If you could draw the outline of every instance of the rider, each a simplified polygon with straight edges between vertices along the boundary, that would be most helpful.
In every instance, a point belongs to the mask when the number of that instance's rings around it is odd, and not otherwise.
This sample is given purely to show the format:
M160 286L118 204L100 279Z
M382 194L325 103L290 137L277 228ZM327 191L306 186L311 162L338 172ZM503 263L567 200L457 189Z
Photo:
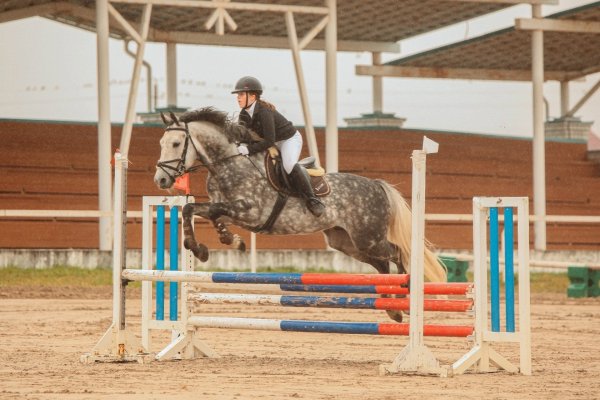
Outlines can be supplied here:
M239 154L246 155L262 152L275 144L280 152L284 169L290 178L292 183L306 200L307 207L312 214L318 217L324 212L325 206L315 195L306 169L297 163L299 158L303 142L301 135L286 118L277 111L273 105L259 98L263 91L261 83L254 77L246 76L238 80L232 93L237 95L237 101L241 111L239 115L239 123L243 124L265 140L250 144L242 144L238 146Z

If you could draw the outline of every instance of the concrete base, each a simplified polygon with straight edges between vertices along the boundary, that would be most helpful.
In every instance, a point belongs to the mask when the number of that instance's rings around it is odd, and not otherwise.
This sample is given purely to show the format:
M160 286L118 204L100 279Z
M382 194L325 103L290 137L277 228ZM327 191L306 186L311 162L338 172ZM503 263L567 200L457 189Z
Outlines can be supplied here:
M377 112L375 113L371 113L361 114L361 117L353 117L344 119L348 126L352 128L358 127L362 128L371 127L380 127L397 128L401 128L406 120L406 119L397 117L392 113L387 113Z
M315 270L321 269L330 271L350 273L374 273L374 269L370 265L362 263L334 250L258 250L257 255L257 265L259 269L292 268L298 271ZM49 268L55 266L60 266L84 268L112 268L111 253L106 251L73 249L49 250L14 249L0 249L0 269L11 266L22 268ZM209 260L205 263L195 260L194 270L230 270L250 270L250 252L241 253L233 250L216 250L210 252ZM572 262L579 264L600 264L600 251L530 251L530 258L536 260ZM128 268L139 268L142 264L141 250L128 250L126 255ZM437 254L458 254L472 257L472 252L464 250L440 249ZM532 270L554 272L566 272L566 268L556 268L536 267L532 266ZM169 260L169 255L165 252L165 259Z
M567 117L565 118L560 118L549 121L545 123L545 134L546 138L565 139L569 139L587 141L590 130L593 122L584 122L575 117Z

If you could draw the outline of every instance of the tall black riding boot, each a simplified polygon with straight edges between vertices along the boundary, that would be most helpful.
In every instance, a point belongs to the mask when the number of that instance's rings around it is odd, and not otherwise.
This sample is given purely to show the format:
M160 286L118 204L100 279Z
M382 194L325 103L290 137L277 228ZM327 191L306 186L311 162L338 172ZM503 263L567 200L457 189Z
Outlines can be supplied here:
M296 164L289 175L292 178L293 184L306 200L306 206L312 214L318 217L322 215L325 210L325 205L315 196L308 173L305 168L298 164Z

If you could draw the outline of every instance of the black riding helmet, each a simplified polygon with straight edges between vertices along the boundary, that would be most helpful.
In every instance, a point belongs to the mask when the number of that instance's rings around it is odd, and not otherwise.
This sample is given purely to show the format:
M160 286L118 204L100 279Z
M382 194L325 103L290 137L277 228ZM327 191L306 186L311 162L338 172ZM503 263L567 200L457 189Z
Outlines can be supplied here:
M259 80L250 76L246 76L239 79L236 84L234 90L230 93L234 94L242 92L254 92L261 96L263 90L262 86Z

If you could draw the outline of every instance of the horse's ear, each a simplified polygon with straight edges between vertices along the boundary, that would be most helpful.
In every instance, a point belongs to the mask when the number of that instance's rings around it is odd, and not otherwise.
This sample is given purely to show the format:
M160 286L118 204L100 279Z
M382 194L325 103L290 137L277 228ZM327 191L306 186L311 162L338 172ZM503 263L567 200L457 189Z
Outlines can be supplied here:
M167 118L161 110L160 115L162 120L165 125L165 126L169 126L170 124L170 123Z
M179 126L179 121L176 115L171 111L169 111L171 119L172 119L172 122Z

